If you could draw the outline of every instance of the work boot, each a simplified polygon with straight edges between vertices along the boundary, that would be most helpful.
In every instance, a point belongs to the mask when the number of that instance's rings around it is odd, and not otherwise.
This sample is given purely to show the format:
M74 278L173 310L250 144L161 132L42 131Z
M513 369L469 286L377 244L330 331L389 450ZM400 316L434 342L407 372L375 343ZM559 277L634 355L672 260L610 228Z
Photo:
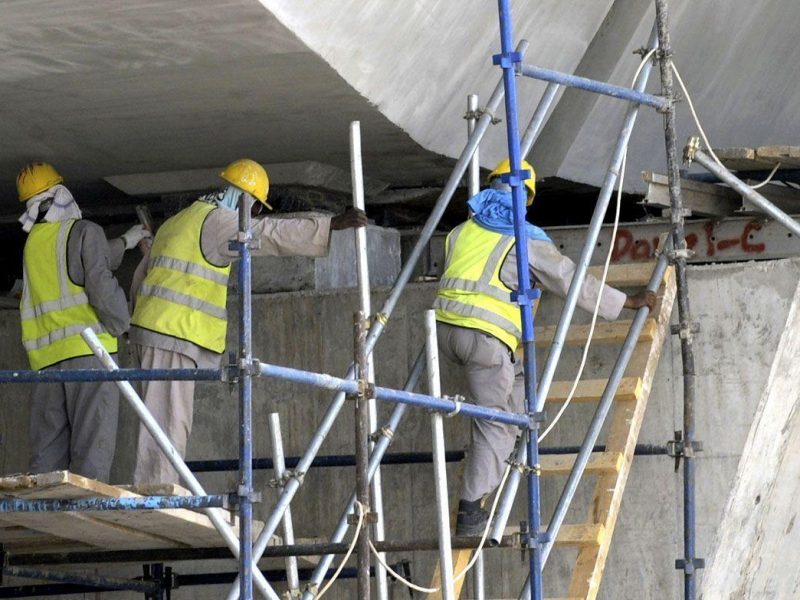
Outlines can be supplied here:
M488 523L489 513L480 507L481 500L470 501L460 500L457 516L456 529L456 536L466 536L473 537L482 535Z

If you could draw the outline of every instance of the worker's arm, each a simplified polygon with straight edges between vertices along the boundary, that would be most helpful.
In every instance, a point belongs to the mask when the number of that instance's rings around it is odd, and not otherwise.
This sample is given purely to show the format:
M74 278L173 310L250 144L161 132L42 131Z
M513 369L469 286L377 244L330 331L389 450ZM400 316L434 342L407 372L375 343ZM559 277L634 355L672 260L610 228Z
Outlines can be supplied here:
M362 211L349 211L336 217L320 216L306 216L287 218L266 218L254 221L251 229L254 238L260 241L260 248L252 250L254 255L293 256L321 257L328 254L331 230L342 229L366 224L366 218ZM204 224L201 235L201 247L207 259L213 264L222 266L239 256L237 251L229 249L229 241L236 239L238 231L238 212L218 208L210 213Z
M536 240L528 240L528 252L531 275L547 290L563 298L567 295L576 267L573 261L560 253L555 245L551 242ZM628 300L628 295L610 286L601 286L598 279L588 273L578 296L578 306L587 311L593 312L600 295L599 315L606 320L616 320ZM516 273L513 280L516 281Z
M122 262L126 248L125 240L121 237L108 240L109 254L109 264L111 271L115 271L118 269Z
M111 270L111 250L103 230L99 225L82 219L76 223L71 230L68 242L68 275L75 284L84 286L90 305L95 309L102 324L111 335L118 336L128 330L130 323L130 317L124 292Z

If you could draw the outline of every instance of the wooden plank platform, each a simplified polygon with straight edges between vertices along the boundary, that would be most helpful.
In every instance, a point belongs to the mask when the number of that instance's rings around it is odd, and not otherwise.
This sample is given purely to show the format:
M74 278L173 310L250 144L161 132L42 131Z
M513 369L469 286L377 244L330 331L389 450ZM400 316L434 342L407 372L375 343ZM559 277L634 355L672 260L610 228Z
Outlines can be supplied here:
M652 260L646 262L636 263L616 264L610 265L606 279L606 284L615 287L643 286L647 284L653 271L655 264ZM602 277L603 265L589 267L589 273L597 278Z
M620 452L601 452L592 454L586 467L585 473L590 474L602 474L617 473L622 467L624 459L624 455ZM568 475L571 471L578 454L565 454L561 455L549 454L544 454L540 456L540 463L543 475Z
M572 398L571 402L594 402L600 399L608 383L607 379L591 379L580 381ZM640 398L643 391L642 379L638 377L624 377L621 381L616 393L615 400L620 401L634 401ZM556 381L551 384L546 403L560 403L565 401L573 385L573 381Z
M740 171L770 171L777 163L781 163L781 169L795 169L800 168L800 146L774 145L754 148L722 148L714 150L721 162L730 169Z
M629 331L632 320L620 320L612 322L597 322L591 343L606 344L619 344L623 342ZM590 325L574 325L569 328L565 341L567 345L583 345L587 341ZM545 326L535 328L536 347L545 347L552 343L555 334L556 326ZM656 319L648 318L645 322L640 336L639 341L651 341L656 333Z
M122 550L129 549L197 547L220 547L226 545L206 514L185 509L163 510L128 510L46 513L7 513L1 516L5 527L0 527L0 542L10 550L20 551L20 545L26 548L37 547L44 551L56 549L63 550L64 545L79 545L80 549L101 548ZM65 470L49 473L32 475L28 474L0 478L0 495L22 499L75 499L92 497L121 498L142 497L132 491L76 475ZM187 491L176 485L160 491L169 495L187 495ZM231 515L227 520L232 526L234 533L238 533L238 524ZM263 523L254 522L254 536L262 529ZM30 537L23 536L21 530L32 532Z

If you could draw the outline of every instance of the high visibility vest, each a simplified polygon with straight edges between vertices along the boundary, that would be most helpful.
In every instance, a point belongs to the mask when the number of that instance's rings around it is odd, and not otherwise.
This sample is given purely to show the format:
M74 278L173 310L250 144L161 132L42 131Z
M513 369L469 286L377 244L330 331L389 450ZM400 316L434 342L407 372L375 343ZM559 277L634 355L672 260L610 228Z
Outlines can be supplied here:
M158 229L150 253L148 271L139 291L131 323L145 329L191 342L201 347L220 354L224 352L227 327L227 285L231 266L215 266L204 257L201 247L201 231L206 218L216 206L205 202L197 201L169 219Z
M90 304L84 288L69 279L67 256L67 244L70 232L75 220L53 223L41 223L34 225L29 234L23 252L23 293L20 305L22 340L32 369L38 370L71 358L93 355L92 351L79 334L88 327L96 333L102 344L109 353L117 353L117 340L104 329L95 310Z
M511 289L500 280L500 272L503 262L515 244L515 237L491 231L469 220L451 231L446 240L445 268L434 305L437 320L454 325L483 331L501 340L512 350L517 348L521 335L521 320L519 307L511 301Z

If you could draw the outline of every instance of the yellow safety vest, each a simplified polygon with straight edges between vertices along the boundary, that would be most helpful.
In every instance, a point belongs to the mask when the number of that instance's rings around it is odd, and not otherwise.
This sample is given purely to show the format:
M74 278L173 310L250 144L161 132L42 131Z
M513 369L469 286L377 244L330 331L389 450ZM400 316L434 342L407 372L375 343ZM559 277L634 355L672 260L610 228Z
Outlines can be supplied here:
M511 301L511 289L500 280L500 270L505 259L515 244L514 237L491 231L469 220L451 231L446 240L445 268L434 305L437 320L454 325L483 331L501 340L512 350L517 347L521 336L521 319L518 305Z
M117 353L117 340L104 329L95 310L90 304L84 288L71 281L68 274L67 245L70 232L75 220L53 223L41 223L34 225L29 234L23 252L23 293L20 305L22 340L32 369L39 370L67 359L94 354L79 334L87 327L93 330L109 353Z
M142 328L188 341L204 348L220 354L224 352L227 327L227 285L231 266L215 266L204 257L201 247L201 231L206 218L217 207L209 203L197 201L166 221L158 230L151 249L148 271L138 295L131 323Z

